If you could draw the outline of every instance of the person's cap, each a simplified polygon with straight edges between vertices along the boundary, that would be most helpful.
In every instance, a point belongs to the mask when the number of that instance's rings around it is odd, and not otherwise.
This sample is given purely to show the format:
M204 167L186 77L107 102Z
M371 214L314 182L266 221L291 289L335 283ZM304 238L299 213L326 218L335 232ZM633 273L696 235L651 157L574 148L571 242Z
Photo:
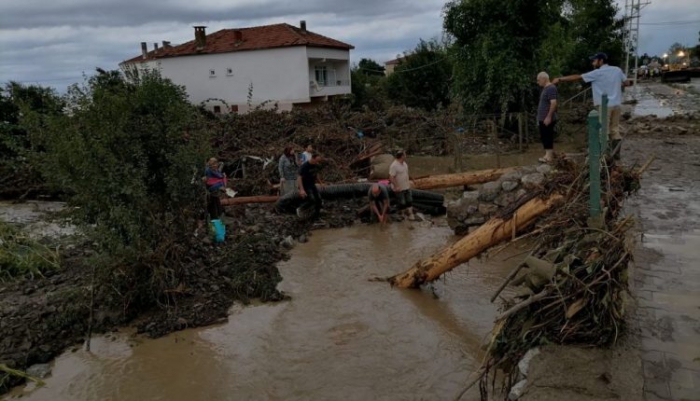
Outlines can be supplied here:
M596 60L600 60L607 61L608 57L606 53L600 52L599 52L594 55L589 57L590 62L591 61Z

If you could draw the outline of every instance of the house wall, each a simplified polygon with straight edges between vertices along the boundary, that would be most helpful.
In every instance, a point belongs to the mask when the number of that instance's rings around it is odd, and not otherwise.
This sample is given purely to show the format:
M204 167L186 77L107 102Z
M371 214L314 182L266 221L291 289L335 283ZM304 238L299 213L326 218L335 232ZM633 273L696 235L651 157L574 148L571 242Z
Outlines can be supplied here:
M237 113L244 113L250 110L248 103L248 92L251 82L253 87L251 103L253 107L263 104L265 108L277 107L279 111L291 110L293 104L310 102L312 97L340 95L351 93L350 80L349 51L345 50L297 46L285 48L166 58L123 66L123 70L134 66L139 69L158 69L164 77L171 79L176 84L185 86L190 101L195 105L206 101L205 106L212 111L218 110L225 114L231 106L237 106ZM328 79L333 81L327 86L317 88L309 83L315 80L315 65L325 65L330 70L335 71L335 77L329 73ZM215 74L211 75L210 70L214 70ZM226 72L230 68L232 73Z
M304 46L286 48L236 52L220 54L187 56L159 59L161 74L177 84L185 86L191 102L195 104L214 98L225 100L229 106L237 105L240 113L247 109L249 85L253 84L252 105L258 105L264 102L278 103L281 109L289 109L293 103L306 102L310 101L307 73L308 62ZM221 102L208 102L206 106L210 109ZM227 73L229 67L233 72ZM209 73L214 69L215 75ZM220 109L225 112L223 104Z

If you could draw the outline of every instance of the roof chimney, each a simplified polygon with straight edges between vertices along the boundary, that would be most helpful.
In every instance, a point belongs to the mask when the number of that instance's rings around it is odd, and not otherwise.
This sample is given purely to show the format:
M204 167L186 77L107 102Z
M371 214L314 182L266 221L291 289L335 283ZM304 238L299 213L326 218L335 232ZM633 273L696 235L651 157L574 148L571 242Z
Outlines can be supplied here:
M154 46L154 52L156 52L157 53L159 49L159 46L157 42L153 44Z
M141 42L142 58L145 59L147 58L148 51L147 48L147 43L145 42Z
M205 48L206 44L206 26L194 26L195 34L195 43L197 50L202 50Z
M169 41L162 41L162 46L163 48L167 48L171 47L171 42Z
M239 30L235 30L234 33L234 41L237 42L241 42L243 39L243 35L242 31Z
M305 20L301 20L300 23L300 28L303 33L307 32L307 25Z

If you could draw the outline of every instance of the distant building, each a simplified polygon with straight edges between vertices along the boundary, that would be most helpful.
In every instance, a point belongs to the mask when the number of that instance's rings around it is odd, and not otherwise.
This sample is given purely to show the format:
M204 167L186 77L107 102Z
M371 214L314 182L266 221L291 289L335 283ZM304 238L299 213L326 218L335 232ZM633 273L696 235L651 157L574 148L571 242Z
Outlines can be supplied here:
M281 111L325 101L333 97L351 94L349 54L353 46L306 30L306 23L302 20L300 27L284 24L235 29L225 29L207 35L203 26L194 27L194 40L175 46L164 40L161 48L155 42L153 50L149 51L145 42L141 43L142 54L121 63L120 67L124 70L135 69L158 70L165 77L186 88L190 101L195 104L204 103L206 108L216 113L234 112L243 113L248 110L249 90L253 88L250 102L253 107L264 104L268 107L278 106Z
M387 76L392 74L397 66L402 62L404 61L404 57L400 57L396 59L395 59L385 62L385 73Z

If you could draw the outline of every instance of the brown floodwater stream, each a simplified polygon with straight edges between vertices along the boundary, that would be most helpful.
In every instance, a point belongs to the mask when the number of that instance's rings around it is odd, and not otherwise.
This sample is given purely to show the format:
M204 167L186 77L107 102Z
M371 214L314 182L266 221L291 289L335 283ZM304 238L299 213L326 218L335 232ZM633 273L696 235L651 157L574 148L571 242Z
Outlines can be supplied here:
M490 296L506 274L522 259L526 248L514 246L488 260L474 261L455 270L430 289L420 291L391 289L388 284L368 281L370 277L391 275L403 271L418 259L428 256L455 239L442 219L434 223L396 223L384 228L364 225L334 230L316 231L307 244L300 245L291 252L291 259L278 265L285 280L279 286L292 297L292 301L232 308L228 322L218 326L185 330L153 341L125 333L94 337L91 353L80 349L68 351L54 361L52 374L40 388L30 385L16 389L6 398L32 401L149 400L187 401L200 400L451 400L465 383L469 374L480 366L483 340L491 330L497 307L489 302Z

